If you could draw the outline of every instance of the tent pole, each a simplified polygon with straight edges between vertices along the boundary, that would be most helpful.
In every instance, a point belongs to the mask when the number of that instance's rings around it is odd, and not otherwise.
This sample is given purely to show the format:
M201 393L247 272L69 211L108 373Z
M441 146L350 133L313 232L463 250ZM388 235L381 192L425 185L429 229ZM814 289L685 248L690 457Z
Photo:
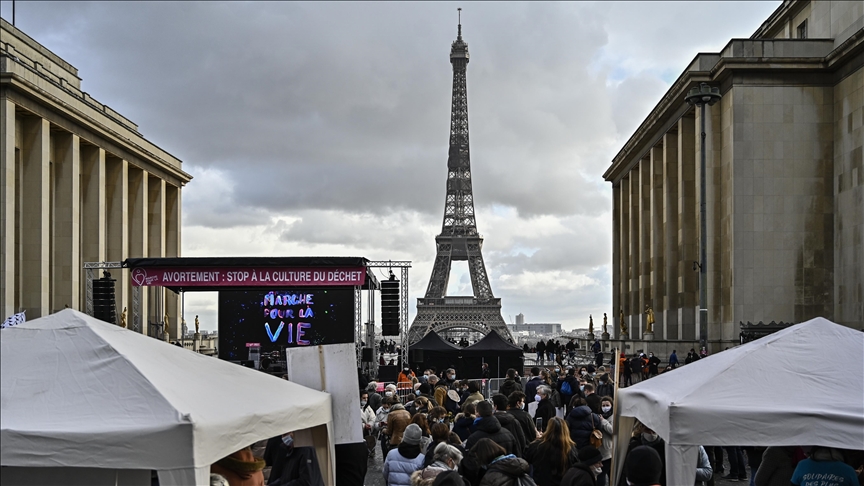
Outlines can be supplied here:
M613 419L613 443L612 447L613 453L611 457L609 476L609 485L617 484L617 478L613 478L615 471L615 466L617 454L617 446L620 432L619 425L620 419L619 412L620 408L618 404L619 398L619 385L622 368L620 360L620 348L615 348L615 353L614 358L616 363L615 370L615 379L613 391L613 411L612 415Z

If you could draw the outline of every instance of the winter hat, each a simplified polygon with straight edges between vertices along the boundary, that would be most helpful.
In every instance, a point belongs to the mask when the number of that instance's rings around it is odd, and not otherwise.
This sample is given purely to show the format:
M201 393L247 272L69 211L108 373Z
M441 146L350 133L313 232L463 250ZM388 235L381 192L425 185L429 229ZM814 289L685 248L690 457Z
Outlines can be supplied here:
M417 424L409 424L403 433L402 443L409 445L419 445L422 435L422 431Z
M625 466L627 479L633 486L658 484L662 473L663 465L658 452L650 446L638 446L631 451L627 456Z
M465 483L461 476L455 471L445 471L447 472L442 472L436 476L435 480L432 484L432 486L464 486Z
M582 448L578 450L578 458L580 463L589 466L603 461L602 455L597 448L589 445Z
M429 385L427 383L423 383L418 388L421 394L429 395L431 393L431 389Z
M458 393L454 390L450 390L447 392L447 396L452 400L457 403L461 402L460 401L460 397Z

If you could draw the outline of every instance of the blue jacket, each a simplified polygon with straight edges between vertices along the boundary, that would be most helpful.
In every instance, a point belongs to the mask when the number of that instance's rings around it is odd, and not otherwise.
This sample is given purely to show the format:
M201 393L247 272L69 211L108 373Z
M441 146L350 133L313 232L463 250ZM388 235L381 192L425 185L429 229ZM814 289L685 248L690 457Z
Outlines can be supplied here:
M386 485L391 486L411 486L411 473L422 468L425 457L422 453L413 459L408 459L400 454L398 448L393 448L387 455L383 467L383 473Z
M570 431L571 440L576 444L578 450L590 444L590 435L594 428L601 429L602 417L592 413L590 408L586 404L572 409L566 417L566 421Z

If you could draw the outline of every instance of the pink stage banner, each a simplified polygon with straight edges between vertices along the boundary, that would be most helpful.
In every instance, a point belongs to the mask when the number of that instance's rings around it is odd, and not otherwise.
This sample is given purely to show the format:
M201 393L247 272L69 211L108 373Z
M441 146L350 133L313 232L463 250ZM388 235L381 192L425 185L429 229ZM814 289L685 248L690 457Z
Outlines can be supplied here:
M362 267L299 267L295 268L247 267L232 267L222 268L200 267L173 268L167 267L150 267L146 268L134 268L131 273L132 286L200 287L244 287L285 286L356 286L365 284L366 269Z

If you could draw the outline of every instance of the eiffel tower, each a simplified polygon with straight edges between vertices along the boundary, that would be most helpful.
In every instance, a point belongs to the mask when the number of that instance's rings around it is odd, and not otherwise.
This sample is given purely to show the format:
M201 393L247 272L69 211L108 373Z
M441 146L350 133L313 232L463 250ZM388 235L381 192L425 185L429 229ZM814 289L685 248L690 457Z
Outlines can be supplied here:
M462 39L460 18L457 40L452 43L450 58L453 69L453 76L447 186L442 231L436 238L437 253L429 284L424 298L418 299L417 314L409 330L409 343L415 343L431 330L438 332L445 331L479 332L485 335L494 330L505 339L513 339L501 315L501 299L493 296L481 251L483 240L476 227L470 164L466 72L469 56L467 45ZM474 297L446 296L452 261L468 261Z

